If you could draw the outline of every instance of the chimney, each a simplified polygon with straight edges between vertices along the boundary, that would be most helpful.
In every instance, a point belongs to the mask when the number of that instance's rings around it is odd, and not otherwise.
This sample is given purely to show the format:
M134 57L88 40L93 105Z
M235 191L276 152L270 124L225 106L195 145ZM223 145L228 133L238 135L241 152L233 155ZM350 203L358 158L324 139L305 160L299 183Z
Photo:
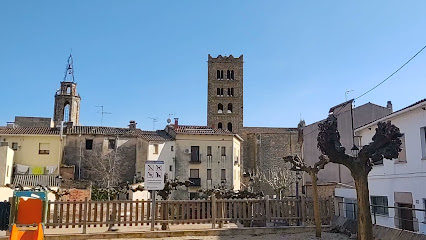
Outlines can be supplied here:
M392 102L391 101L387 101L387 106L386 107L391 111L389 112L393 112Z
M174 118L175 122L174 125L174 129L177 129L179 126L178 122L179 118Z
M136 124L137 124L134 120L130 120L132 121L129 121L129 129L133 131L137 130L136 129Z

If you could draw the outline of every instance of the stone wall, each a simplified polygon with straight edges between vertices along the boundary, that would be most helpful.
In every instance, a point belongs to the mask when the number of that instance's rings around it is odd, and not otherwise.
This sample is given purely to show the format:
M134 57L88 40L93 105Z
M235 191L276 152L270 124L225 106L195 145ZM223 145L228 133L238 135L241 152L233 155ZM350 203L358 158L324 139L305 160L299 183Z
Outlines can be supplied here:
M24 117L16 116L15 119L15 125L19 127L50 127L54 124L52 124L52 120L51 118L37 117Z

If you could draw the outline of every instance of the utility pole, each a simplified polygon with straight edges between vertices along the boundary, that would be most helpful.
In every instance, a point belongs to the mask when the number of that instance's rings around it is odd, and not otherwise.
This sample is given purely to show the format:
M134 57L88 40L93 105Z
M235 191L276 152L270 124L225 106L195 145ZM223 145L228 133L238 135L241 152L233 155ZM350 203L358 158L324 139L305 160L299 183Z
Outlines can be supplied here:
M104 110L104 106L102 105L98 106L94 106L102 109L100 110L102 111L96 113L101 113L101 125L99 126L103 126L103 118L104 114L113 114L110 112L105 112Z

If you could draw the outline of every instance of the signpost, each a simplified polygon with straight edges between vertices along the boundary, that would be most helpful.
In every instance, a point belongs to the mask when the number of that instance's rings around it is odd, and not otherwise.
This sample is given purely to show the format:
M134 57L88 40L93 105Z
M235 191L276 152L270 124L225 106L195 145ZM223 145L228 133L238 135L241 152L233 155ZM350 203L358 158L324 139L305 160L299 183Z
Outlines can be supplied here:
M151 192L152 205L151 206L151 231L154 231L155 219L156 214L155 211L155 207L156 203L155 202L156 190L163 190L164 188L164 161L146 161L145 168L145 186L144 184L145 189L150 190Z

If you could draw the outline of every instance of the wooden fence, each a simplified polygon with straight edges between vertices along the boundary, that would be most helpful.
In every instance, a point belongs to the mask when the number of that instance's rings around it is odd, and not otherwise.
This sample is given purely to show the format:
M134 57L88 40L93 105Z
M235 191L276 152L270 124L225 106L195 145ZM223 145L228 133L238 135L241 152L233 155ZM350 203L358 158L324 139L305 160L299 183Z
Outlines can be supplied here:
M224 223L233 222L238 222L247 227L254 226L295 225L308 225L313 224L314 220L312 200L304 197L298 198L272 199L268 197L256 199L217 199L213 197L206 200L161 200L155 202L155 224L188 224L211 223L214 229L217 225L221 227ZM118 226L132 226L151 225L151 201L144 200L130 201L86 201L56 201L48 203L47 228L82 228L85 234L87 227ZM323 224L329 224L334 213L332 199L320 199L320 210Z

